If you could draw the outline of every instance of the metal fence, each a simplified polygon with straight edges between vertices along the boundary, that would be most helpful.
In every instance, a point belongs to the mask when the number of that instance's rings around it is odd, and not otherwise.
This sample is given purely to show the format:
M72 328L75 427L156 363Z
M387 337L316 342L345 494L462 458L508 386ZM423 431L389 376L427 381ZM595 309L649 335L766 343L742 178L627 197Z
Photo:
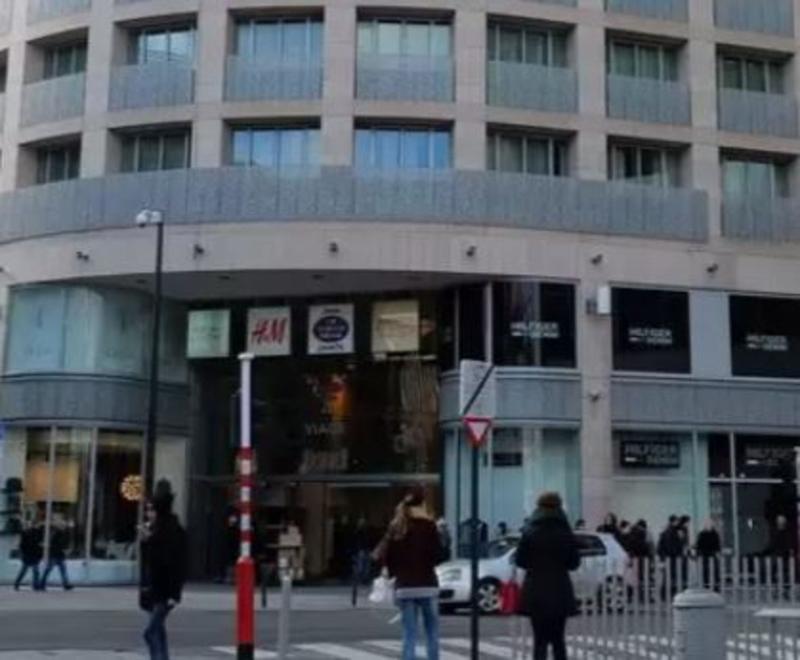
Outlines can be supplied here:
M646 560L620 563L600 560L588 573L593 583L588 589L579 583L585 578L573 578L579 598L579 614L568 623L568 644L572 657L599 660L671 660L676 657L673 603L674 595L691 588L708 588L720 593L726 602L727 647L725 653L726 660L800 660L800 620L792 618L800 605L795 559L770 557L725 557L715 559L678 558L666 561ZM530 658L533 641L527 622L515 617L511 622L512 658Z

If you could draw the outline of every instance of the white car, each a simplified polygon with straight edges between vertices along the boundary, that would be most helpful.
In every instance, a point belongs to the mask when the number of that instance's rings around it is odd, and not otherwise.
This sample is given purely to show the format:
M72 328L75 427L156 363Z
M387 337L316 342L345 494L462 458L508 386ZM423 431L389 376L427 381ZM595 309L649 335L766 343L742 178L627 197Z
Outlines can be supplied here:
M576 536L581 556L581 565L571 576L578 601L585 607L598 603L610 611L618 611L624 609L629 601L633 582L629 567L628 555L612 535L577 531ZM511 580L515 573L514 557L519 539L510 538L489 543L488 557L479 561L478 606L483 613L497 613L501 607L501 585ZM470 560L454 560L440 565L436 569L440 591L440 607L444 613L470 604ZM516 580L522 585L524 572L516 568Z

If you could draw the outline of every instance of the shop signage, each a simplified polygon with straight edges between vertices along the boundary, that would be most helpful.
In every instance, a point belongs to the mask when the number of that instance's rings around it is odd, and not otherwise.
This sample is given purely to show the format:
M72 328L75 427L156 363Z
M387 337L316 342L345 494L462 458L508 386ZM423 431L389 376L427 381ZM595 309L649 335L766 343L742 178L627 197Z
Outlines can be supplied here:
M797 448L790 446L780 446L758 445L755 444L751 445L745 445L744 452L744 457L746 465L752 467L778 468L784 465L791 465L795 464Z
M272 307L270 308L253 308L248 310L248 339L247 343L249 352L256 356L287 356L291 354L291 311L289 307Z
M354 320L354 308L352 304L345 304L341 305L316 305L309 308L308 353L314 355L349 354L353 352L354 348L353 330Z
M781 335L769 335L755 333L746 335L746 346L748 350L770 352L789 352L789 341L788 337Z
M641 345L655 347L671 347L674 342L672 329L668 328L642 327L630 327L628 330L628 342L633 345Z
M559 322L550 321L516 321L511 323L510 330L512 337L536 340L549 339L556 340L561 338Z
M681 466L679 442L671 441L654 442L648 441L624 440L621 444L621 467L628 468L677 469Z
M390 301L376 302L373 307L372 320L372 351L377 354L384 353L392 353L415 352L419 350L420 325L419 316L419 304L417 300Z
M188 358L207 358L228 357L230 340L230 310L224 309L215 310L193 310L188 313L187 354Z

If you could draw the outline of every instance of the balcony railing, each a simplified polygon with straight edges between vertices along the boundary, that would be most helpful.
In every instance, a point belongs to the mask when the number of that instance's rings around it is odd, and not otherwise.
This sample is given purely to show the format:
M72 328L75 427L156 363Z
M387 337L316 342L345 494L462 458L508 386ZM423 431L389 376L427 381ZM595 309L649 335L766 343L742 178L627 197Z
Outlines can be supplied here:
M748 133L774 135L782 137L798 137L798 106L793 96L778 94L773 94L731 89L719 89L718 96L719 128L724 130Z
M28 0L27 22L30 24L38 22L62 17L90 10L91 4L91 0Z
M577 112L577 75L573 69L558 67L549 67L523 63L501 62L492 61L488 65L487 95L489 105L504 107L529 109L550 112Z
M268 60L259 60L233 55L228 57L226 69L225 99L229 101L282 100L308 100L322 98L322 62L309 60L273 63Z
M642 17L683 22L688 22L688 0L606 0L606 8L608 12L637 15Z
M13 0L0 0L0 35L5 35L10 31L12 18L13 4Z
M616 75L608 75L607 80L608 106L608 116L613 118L658 123L684 125L691 123L691 112L690 91L687 85L682 83Z
M570 7L577 7L577 0L531 0L531 1L540 3L558 5Z
M109 97L109 109L113 111L155 107L177 106L191 104L194 98L194 69L189 65L173 62L156 62L152 63L121 66L115 68L112 73Z
M84 112L85 96L85 73L79 73L40 81L28 84L23 88L21 124L26 127L38 124L63 120L82 116Z
M357 75L356 90L357 98L365 100L378 100L452 102L454 95L454 65L451 57L398 56L384 55L359 56L357 67Z
M715 24L719 27L733 30L759 32L791 37L794 33L794 13L793 0L714 0Z
M749 198L738 200L723 200L722 208L723 216L723 235L729 238L771 242L800 241L800 200L793 198Z
M406 171L362 173L345 167L325 167L300 172L230 167L112 175L102 178L70 181L26 188L0 196L0 241L59 233L131 226L131 219L143 208L159 208L174 223L226 223L288 221L298 219L322 221L450 223L472 226L494 226L694 241L705 241L708 234L707 195L700 191L554 177L474 171Z

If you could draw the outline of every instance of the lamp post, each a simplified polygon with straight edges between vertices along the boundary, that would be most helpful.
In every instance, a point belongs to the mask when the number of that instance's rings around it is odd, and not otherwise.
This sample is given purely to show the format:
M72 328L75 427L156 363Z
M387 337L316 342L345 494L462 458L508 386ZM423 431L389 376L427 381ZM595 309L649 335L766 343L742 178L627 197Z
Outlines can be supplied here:
M136 215L136 223L139 227L156 226L156 253L152 307L151 347L149 379L147 422L145 440L144 494L148 495L152 493L154 478L155 455L158 419L158 392L160 333L162 300L162 283L164 230L163 213L156 210L144 209Z

